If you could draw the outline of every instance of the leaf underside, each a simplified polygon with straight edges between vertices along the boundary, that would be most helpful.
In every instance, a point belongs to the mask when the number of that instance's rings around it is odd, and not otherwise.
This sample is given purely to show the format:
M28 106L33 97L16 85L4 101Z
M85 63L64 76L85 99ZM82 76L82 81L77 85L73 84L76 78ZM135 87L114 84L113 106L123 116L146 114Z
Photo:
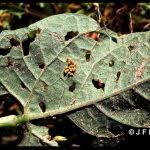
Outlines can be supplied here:
M121 123L137 127L150 127L149 113L150 87L149 81L150 77L150 32L133 33L131 34L120 36L106 29L100 29L100 41L96 41L86 36L86 33L99 30L99 27L96 21L84 15L72 14L62 14L46 18L26 28L20 29L13 31L3 31L0 36L0 96L9 93L19 100L24 107L25 114L29 114L32 119L36 119L68 112L80 108L84 108L71 113L67 115L74 123L88 133L98 137L110 137L115 136L108 130L109 122L109 118ZM69 57L72 60L76 66L76 70L73 76L64 75L64 70L68 65L66 61ZM46 111L44 113L39 105L40 101L44 103L46 107ZM69 40L65 37L72 32L77 34L74 36L70 36ZM86 60L87 51L90 52L90 61ZM104 39L101 35L106 35Z

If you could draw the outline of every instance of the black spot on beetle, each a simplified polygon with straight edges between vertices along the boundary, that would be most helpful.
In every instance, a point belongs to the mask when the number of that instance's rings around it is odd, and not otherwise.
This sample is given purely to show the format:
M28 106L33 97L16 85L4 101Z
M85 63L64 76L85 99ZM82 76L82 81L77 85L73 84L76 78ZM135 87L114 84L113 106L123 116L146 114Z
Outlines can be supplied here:
M47 92L48 90L48 86L43 80L42 84L43 82L43 86L44 92Z

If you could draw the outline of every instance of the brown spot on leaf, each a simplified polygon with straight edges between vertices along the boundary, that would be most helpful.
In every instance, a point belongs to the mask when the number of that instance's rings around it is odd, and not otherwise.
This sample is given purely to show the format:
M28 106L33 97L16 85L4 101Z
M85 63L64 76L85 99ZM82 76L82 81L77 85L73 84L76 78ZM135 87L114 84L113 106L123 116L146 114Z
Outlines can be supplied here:
M55 32L50 33L55 37L58 42L62 41L61 37Z
M92 79L92 82L95 88L100 89L101 88L104 92L105 83L104 83L100 80L98 80Z
M76 87L76 83L74 81L70 87L69 86L69 91L72 92L74 91Z
M99 38L99 33L95 32L91 32L87 34L86 35L86 36L95 40L97 41L101 40Z
M118 74L116 75L117 77L116 81L117 83L120 77L121 73L120 71L116 73Z
M44 112L46 111L46 106L44 102L42 101L40 101L39 104L40 107L43 113Z
M114 61L112 60L111 59L109 63L109 67L115 66L114 65Z
M75 105L76 101L76 99L73 99L72 103L71 101L71 105Z
M131 45L129 46L128 47L129 51L131 51L135 48L133 47L135 46Z
M15 69L19 70L20 71L24 70L23 69L23 68L20 63L14 63Z
M91 52L90 50L86 50L86 52L85 57L87 62L91 61L90 60Z
M48 86L43 80L42 84L43 82L43 87L45 92L49 91L48 90Z
M7 58L8 62L7 60L7 66L5 66L9 68L14 66L14 61L13 61L9 58Z
M145 65L145 62L142 62L141 66L136 70L136 75L135 76L137 77L141 77L143 73Z

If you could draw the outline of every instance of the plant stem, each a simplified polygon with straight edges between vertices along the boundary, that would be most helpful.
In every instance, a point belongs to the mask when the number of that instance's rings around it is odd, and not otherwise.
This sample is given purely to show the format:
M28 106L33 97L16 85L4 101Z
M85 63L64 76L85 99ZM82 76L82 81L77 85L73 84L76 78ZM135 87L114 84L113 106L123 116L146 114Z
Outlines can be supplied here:
M10 116L1 117L0 120L0 127L17 126L28 121L29 121L28 116L26 115L18 115L20 116L12 115L8 115Z

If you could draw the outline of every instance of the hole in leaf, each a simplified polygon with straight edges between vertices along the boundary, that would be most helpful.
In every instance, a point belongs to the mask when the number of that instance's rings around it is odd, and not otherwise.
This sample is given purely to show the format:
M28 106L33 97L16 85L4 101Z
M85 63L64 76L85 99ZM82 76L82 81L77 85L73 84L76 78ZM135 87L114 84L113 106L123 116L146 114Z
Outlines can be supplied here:
M133 47L135 46L131 45L129 46L128 47L129 51L131 51L135 48Z
M38 103L40 104L39 105L43 113L44 112L46 111L46 106L44 102L42 101Z
M105 39L109 38L109 36L103 33L100 33L100 36L102 40L106 40Z
M11 37L10 42L12 46L16 46L20 45L20 42L17 40L13 38L12 39Z
M29 40L31 39L26 39L22 41L22 45L23 51L24 56L30 55L29 54L29 46L31 41Z
M89 50L87 50L85 55L87 63L88 62L90 61L91 51Z
M32 31L28 34L28 38L24 39L22 42L23 53L24 55L25 56L29 55L29 49L30 43L34 41L36 37L37 32L38 33L40 33L41 30L37 29L39 30Z
M70 87L69 86L69 91L72 92L75 90L76 84L74 81Z
M112 41L116 43L117 43L117 38L113 37L111 37Z
M41 32L41 29L38 28L37 30L34 30L28 33L28 37L31 41L32 42L33 42L37 35L38 34Z
M112 60L111 59L109 63L109 67L115 66L114 65L114 61Z
M39 67L40 69L44 69L45 65L44 63L42 64L40 64Z
M103 91L104 90L105 84L106 83L104 83L100 80L98 80L92 79L92 82L95 88L100 89L100 87Z
M69 31L65 37L65 40L67 40L71 39L79 34L79 32L73 32L71 31L70 33Z
M120 71L116 73L118 74L116 75L117 77L116 81L118 81L120 77L121 73Z
M0 48L0 55L5 56L6 55L10 52L10 48L6 49Z
M27 88L23 82L21 82L21 86L23 89Z

